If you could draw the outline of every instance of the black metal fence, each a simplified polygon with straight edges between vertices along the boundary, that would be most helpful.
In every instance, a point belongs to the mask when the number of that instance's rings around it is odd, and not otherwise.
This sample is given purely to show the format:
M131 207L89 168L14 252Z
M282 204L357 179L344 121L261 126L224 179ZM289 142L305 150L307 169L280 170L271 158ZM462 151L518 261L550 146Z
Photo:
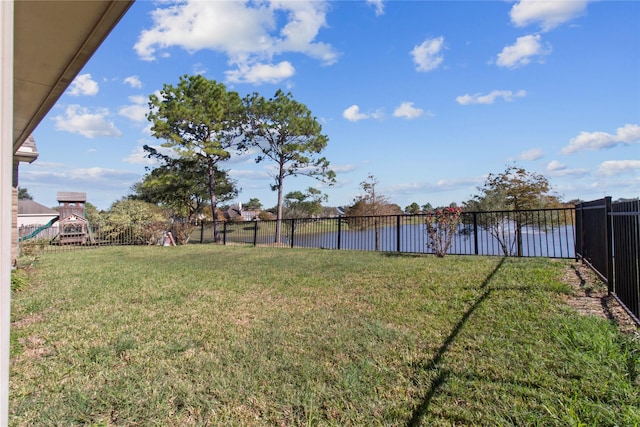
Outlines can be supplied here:
M592 268L608 286L609 291L625 308L638 324L640 324L640 274L639 270L640 258L640 201L626 201L612 203L610 196L605 198L576 205L576 256Z
M414 215L371 216L304 219L282 219L280 239L276 235L276 221L226 222L221 227L223 244L236 243L255 245L318 248L344 250L378 251L422 254L433 253L425 223L427 215ZM462 221L454 234L448 254L570 258L575 258L575 217L573 208L519 211L463 212ZM191 241L204 243L214 241L213 226L209 223L203 223L192 235Z

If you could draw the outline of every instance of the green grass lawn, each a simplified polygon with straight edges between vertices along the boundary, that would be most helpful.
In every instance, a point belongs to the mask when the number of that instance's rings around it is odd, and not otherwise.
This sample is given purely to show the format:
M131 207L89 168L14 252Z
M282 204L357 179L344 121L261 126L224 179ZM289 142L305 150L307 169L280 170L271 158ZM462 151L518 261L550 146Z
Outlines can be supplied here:
M562 301L571 288L560 282L569 261L488 257L445 257L340 251L194 245L175 247L121 247L46 254L37 262L27 285L13 293L10 395L10 424L15 426L54 425L154 426L298 426L451 426L456 425L625 426L640 425L640 343L603 319L580 316Z

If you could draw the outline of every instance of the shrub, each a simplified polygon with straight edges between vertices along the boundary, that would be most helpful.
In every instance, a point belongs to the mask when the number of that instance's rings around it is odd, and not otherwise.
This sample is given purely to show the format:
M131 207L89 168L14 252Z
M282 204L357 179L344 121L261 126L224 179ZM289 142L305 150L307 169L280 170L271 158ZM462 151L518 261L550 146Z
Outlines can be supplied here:
M453 237L456 233L461 223L461 219L462 209L457 207L449 207L440 209L427 213L425 219L427 238L428 236L428 245L438 257L444 257L451 245Z

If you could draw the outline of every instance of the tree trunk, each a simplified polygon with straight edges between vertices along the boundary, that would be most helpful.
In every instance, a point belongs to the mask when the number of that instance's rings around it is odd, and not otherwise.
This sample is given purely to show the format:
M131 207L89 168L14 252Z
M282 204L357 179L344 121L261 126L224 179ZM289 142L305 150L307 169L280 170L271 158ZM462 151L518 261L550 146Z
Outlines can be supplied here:
M217 244L221 241L218 218L217 217L217 199L215 195L215 167L212 160L210 158L208 161L208 182L210 197L211 206L213 219L214 235L214 240Z
M279 173L277 181L277 193L278 191L277 199L277 211L276 226L275 243L280 245L281 241L281 236L283 209L283 191L284 169L284 165L280 164Z

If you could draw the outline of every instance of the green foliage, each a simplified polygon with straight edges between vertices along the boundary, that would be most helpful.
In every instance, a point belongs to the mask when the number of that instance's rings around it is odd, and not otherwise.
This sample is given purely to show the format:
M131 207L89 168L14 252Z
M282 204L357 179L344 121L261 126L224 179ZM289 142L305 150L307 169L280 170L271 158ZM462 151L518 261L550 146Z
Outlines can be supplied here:
M421 209L419 205L415 202L414 202L409 205L405 207L404 212L407 214L414 215L419 214L421 213Z
M209 80L200 75L190 76L182 76L177 86L165 84L160 95L150 95L151 112L147 116L152 123L151 132L157 138L165 140L164 147L172 148L182 158L197 162L206 172L202 177L208 188L210 204L214 212L217 208L216 181L217 164L230 158L230 150L241 150L245 148L240 138L244 115L242 100L236 92L227 90L224 84ZM217 217L214 215L214 224L216 241L220 240Z
M277 220L283 219L284 180L290 176L303 175L315 178L331 185L335 182L335 173L329 169L329 161L324 157L320 157L320 153L327 147L328 137L322 134L322 128L320 124L305 105L294 100L292 94L278 90L273 98L267 99L255 93L245 98L244 103L247 116L247 127L245 134L248 143L259 150L260 154L256 159L258 163L268 159L278 165L272 175L274 182L272 189L278 193L277 202ZM280 242L280 226L276 231L276 243Z
M49 240L41 238L33 238L20 242L20 256L26 256L33 257L38 256L42 253L45 247L49 245Z
M85 202L85 217L91 225L101 223L103 220L103 213L98 210L96 206L89 202Z
M285 212L284 216L287 218L303 218L310 217L321 214L323 210L322 203L328 201L328 196L315 188L309 187L306 193L299 191L291 192L286 194L284 204Z
M103 237L113 241L121 241L121 243L155 244L169 228L169 222L161 208L156 205L141 200L129 199L123 199L114 203L105 215L104 220L100 227L100 232Z
M550 188L549 182L543 175L527 171L523 168L509 165L504 172L497 174L489 174L483 187L477 189L481 192L471 200L465 203L465 210L486 211L537 209L559 205L557 197L549 194Z
M163 154L151 146L144 145L148 157L160 160L160 165L152 169L144 176L142 180L134 185L133 189L135 193L134 198L159 205L168 211L170 215L180 223L174 226L175 236L178 244L187 243L192 231L195 221L208 204L209 188L206 178L209 169L204 163L196 159L180 157L176 158ZM214 171L215 181L214 192L218 201L226 201L235 198L238 194L235 182L229 178L227 171L221 170L216 167Z
M259 199L255 198L251 198L249 201L243 204L243 209L248 210L262 210L263 206Z
M33 200L32 194L31 196L26 188L18 187L18 199L21 200Z
M20 291L26 288L29 282L28 275L24 270L18 269L13 269L11 272L11 291Z

